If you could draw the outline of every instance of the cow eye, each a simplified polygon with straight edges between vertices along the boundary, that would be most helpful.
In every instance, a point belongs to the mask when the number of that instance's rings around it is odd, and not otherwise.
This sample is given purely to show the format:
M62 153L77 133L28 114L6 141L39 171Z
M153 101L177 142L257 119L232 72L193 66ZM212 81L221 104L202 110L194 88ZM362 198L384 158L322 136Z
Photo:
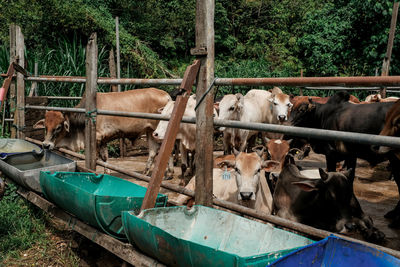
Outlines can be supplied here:
M257 171L258 174L261 170L261 169L260 167Z
M276 102L272 102L275 104L273 105L278 105L278 103Z
M229 108L229 111L233 111L235 108L236 107L232 106Z
M240 170L236 167L235 166L235 171L239 174L240 174Z

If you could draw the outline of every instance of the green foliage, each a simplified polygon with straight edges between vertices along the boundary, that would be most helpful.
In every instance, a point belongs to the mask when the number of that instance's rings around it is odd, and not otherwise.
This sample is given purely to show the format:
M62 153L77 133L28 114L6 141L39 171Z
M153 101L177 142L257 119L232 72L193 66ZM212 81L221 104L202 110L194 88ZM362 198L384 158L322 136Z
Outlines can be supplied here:
M11 255L18 256L17 252L23 250L30 248L34 244L38 242L46 242L44 233L45 225L43 221L44 216L45 216L43 212L25 201L16 193L16 186L9 184L6 189L5 195L1 201L0 210L0 261Z

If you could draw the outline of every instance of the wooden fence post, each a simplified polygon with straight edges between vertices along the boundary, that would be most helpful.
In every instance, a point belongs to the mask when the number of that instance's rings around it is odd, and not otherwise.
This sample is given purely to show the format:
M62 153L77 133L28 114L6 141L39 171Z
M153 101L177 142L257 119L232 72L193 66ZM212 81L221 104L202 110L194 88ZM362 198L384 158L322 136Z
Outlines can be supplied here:
M381 76L388 76L389 74L390 63L393 45L394 39L397 20L398 10L399 6L399 2L395 2L393 6L391 23L388 42L387 47L387 49L385 57L383 61L382 67L382 71ZM382 87L380 91L381 96L382 98L386 98L386 88Z
M97 33L92 33L89 39L86 49L86 91L85 89L86 96L85 107L86 111L85 132L85 166L89 169L96 170L96 157L97 153L96 146L96 111L97 105L96 101L97 85L97 62L98 56L97 37Z
M25 137L24 131L25 125L25 111L24 113L25 105L25 84L24 75L18 71L16 75L17 79L17 134L17 138L22 139ZM24 48L24 37L19 26L16 26L16 48L17 62L20 66L25 67Z
M10 91L8 100L10 109L10 118L15 120L16 117L16 107L15 103L16 97L16 90L15 81L12 81L10 87L9 91ZM16 61L16 26L15 24L11 24L9 29L10 37L10 63ZM17 136L16 128L10 126L10 130L11 138L16 138ZM3 104L6 105L6 103ZM7 97L6 95L5 98Z
M213 130L213 115L214 89L210 90L196 111L196 150L195 159L196 173L195 200L197 205L198 204L212 207L213 201ZM194 54L201 58L201 65L198 77L197 76L196 97L198 102L207 90L212 85L214 78L214 13L215 5L214 0L197 0L196 5L196 49L192 50L192 54ZM196 51L201 52L196 54Z

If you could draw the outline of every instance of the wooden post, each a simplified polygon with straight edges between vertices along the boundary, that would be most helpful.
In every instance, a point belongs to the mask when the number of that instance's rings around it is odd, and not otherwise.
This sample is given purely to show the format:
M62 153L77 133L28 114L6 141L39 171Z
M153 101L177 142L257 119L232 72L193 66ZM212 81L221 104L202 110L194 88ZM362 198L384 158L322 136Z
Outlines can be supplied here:
M392 16L390 29L389 36L385 58L384 58L382 66L382 71L381 76L388 76L389 74L390 63L394 39L397 20L398 10L399 6L399 2L395 2L393 6ZM382 98L386 98L386 88L382 87L380 91L381 96Z
M23 131L25 127L25 114L24 110L25 106L25 84L24 75L18 71L16 75L17 79L17 134L17 138L23 139L25 137ZM24 37L19 26L16 26L16 48L17 62L20 66L24 67L25 63L24 54Z
M196 111L196 152L195 159L196 173L195 200L197 204L211 207L213 202L213 136L213 113L214 87L207 95ZM201 58L201 65L198 77L197 76L196 98L198 102L209 87L210 87L214 79L214 16L215 4L214 0L196 0L196 48L191 52ZM207 53L195 53L196 50L199 51L205 50Z
M117 78L120 79L120 50L119 33L119 17L116 17L116 47L117 65ZM118 84L118 92L122 91L121 90L121 86L122 85Z
M116 73L118 80L120 77L120 50L119 31L119 17L117 17L115 18L116 36L116 52L117 60ZM127 155L125 142L123 141L126 139L122 138L120 140L120 155L121 157L125 157ZM117 86L117 91L120 92L121 92L121 86L119 83Z
M9 31L10 35L10 63L16 61L16 25L11 23ZM14 119L14 123L16 123L15 119L16 117L16 107L15 103L16 97L16 90L15 81L12 81L10 87L9 99L10 113L10 119ZM10 130L11 138L15 138L17 137L16 130L14 127L10 127Z
M154 207L164 174L170 156L174 145L179 128L186 106L189 97L200 66L200 61L197 60L186 69L180 88L186 91L183 96L179 95L176 100L171 116L171 118L168 124L165 135L158 154L153 171L142 205L141 210L143 210Z
M114 54L114 49L112 48L110 49L109 58L109 64L110 76L111 78L115 78L117 77L116 72L116 66ZM111 92L117 92L118 90L118 86L116 85L111 85L110 88Z
M97 105L96 101L97 85L97 60L98 56L97 37L97 33L92 33L89 39L86 50L86 91L85 89L86 96L85 107L86 111L85 132L85 164L86 168L94 170L96 169L96 157L97 153L96 148L96 109Z

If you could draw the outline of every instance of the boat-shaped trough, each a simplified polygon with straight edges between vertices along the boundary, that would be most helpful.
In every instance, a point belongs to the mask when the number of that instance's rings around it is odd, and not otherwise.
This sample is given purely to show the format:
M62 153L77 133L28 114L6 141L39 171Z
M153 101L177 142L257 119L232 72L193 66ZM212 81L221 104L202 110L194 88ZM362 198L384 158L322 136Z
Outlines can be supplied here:
M57 172L53 174L46 172L41 172L40 177L40 183L43 193L47 199L82 220L116 238L121 239L126 239L123 229L121 218L121 212L130 210L135 214L139 213L146 192L146 188L126 180L109 175L103 174L98 175L90 173ZM156 201L155 207L164 207L167 203L167 196L158 193Z
M310 239L261 223L227 212L202 206L196 205L189 209L185 207L175 207L159 208L144 210L137 217L131 212L123 212L122 217L124 228L130 242L138 247L147 254L170 266L264 266L300 247L313 243Z

